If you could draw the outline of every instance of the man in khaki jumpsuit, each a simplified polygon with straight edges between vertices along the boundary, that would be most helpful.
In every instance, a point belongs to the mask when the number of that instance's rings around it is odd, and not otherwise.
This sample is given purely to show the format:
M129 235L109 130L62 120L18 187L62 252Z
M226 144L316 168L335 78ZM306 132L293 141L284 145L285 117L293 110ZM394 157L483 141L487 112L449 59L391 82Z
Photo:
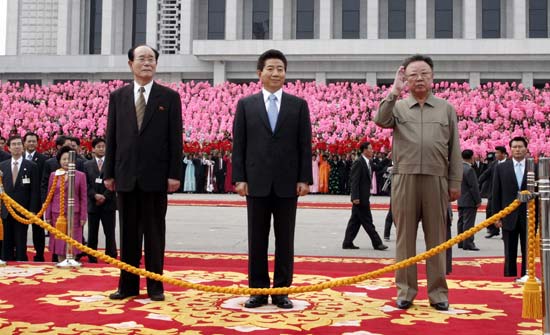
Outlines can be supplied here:
M427 249L437 246L446 240L447 208L449 202L458 199L463 171L457 126L457 118L454 108L446 101L436 97L430 92L433 79L433 62L431 58L423 55L415 55L406 59L397 72L391 92L380 104L379 111L374 119L376 124L385 128L393 128L393 149L392 210L397 229L396 262L416 255L416 241L418 225L421 220ZM445 277L446 267L445 253L441 253L427 260L427 287L430 305L438 310L448 310L448 289ZM411 307L418 291L416 264L396 272L397 298L397 308L406 309ZM402 90L406 85L410 90L407 98L399 100Z

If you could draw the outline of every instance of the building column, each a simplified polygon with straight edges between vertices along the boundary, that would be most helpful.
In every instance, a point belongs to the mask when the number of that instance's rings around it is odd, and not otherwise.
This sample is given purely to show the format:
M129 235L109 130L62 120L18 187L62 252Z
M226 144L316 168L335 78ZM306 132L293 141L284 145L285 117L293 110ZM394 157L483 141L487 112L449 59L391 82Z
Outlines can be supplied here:
M213 81L214 85L223 84L226 80L226 72L225 67L226 69L225 62L223 61L214 61L213 68L214 71L213 76Z
M102 13L102 33L101 54L106 55L119 54L123 52L123 41L124 33L123 35L124 13L124 2L117 0L103 0Z
M480 73L478 72L470 72L469 75L469 84L472 89L477 88L479 85L480 87Z
M6 22L4 23L6 27L6 40L5 55L18 55L18 38L19 16L19 1L7 1L6 9Z
M225 40L233 40L242 39L242 19L243 5L242 0L226 0L225 26Z
M273 1L272 4L272 29L273 27L272 38L275 40L283 40L285 35L285 31L284 27L285 23L285 8L288 1L280 0L278 1Z
M182 0L181 4L180 17L180 54L192 54L192 50L194 26L195 0Z
M476 0L463 0L463 33L462 35L464 39L476 39L477 17L477 5ZM479 80L478 83L479 86Z
M366 83L372 87L376 86L377 84L377 73L375 72L368 72L366 75Z
M69 54L69 47L70 39L69 35L70 25L70 5L69 0L58 0L58 10L57 33L57 55L65 55Z
M367 7L367 39L379 39L379 0L368 0Z
M158 13L158 6L157 1L147 1L146 29L146 44L154 48L158 49L157 42L157 31L158 27L157 23Z
M319 37L321 40L332 39L333 37L333 0L320 0L320 16Z
M525 39L527 36L527 23L526 18L527 20L526 14L527 10L526 6L526 1L520 0L513 0L513 21L512 25L513 29L513 39Z
M534 80L533 73L531 72L526 72L522 73L522 84L523 84L525 88L529 88L533 87Z
M315 82L318 84L326 84L326 72L316 72L315 75Z
M427 0L415 0L415 39L427 39Z

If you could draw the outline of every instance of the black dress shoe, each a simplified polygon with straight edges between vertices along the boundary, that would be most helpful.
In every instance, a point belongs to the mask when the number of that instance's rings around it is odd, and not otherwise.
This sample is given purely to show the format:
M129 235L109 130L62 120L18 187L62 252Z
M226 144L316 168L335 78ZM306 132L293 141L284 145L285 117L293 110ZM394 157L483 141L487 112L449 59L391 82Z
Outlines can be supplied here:
M474 251L479 251L480 249L476 246L475 245L470 247L466 247L462 248L465 250Z
M359 247L354 245L355 244L343 244L342 247L342 249L359 249Z
M430 304L430 306L436 309L436 310L443 311L447 311L449 309L449 305L447 301L443 301L445 302L442 302Z
M279 308L285 309L289 309L293 308L293 304L287 295L272 295L272 303L278 307Z
M488 233L485 237L485 238L489 239L495 236L497 236L500 234L497 232L490 232L492 233Z
M164 301L165 299L165 297L163 293L159 293L157 294L150 294L149 296L150 300L155 301Z
M388 246L384 245L385 244L381 244L373 248L376 250L384 250L388 249Z
M245 302L244 307L249 308L256 308L267 304L268 302L268 296L266 295L251 295L247 301Z
M33 261L36 262L45 262L45 259L43 255L40 256L36 255L33 257Z
M413 303L411 301L403 300L397 300L396 304L399 309L403 309L404 310L409 309L412 305Z
M109 299L114 300L121 300L130 297L139 295L137 294L126 294L119 291L117 291L109 295Z
M464 244L460 243L456 246L458 246L458 248L463 249L463 245Z

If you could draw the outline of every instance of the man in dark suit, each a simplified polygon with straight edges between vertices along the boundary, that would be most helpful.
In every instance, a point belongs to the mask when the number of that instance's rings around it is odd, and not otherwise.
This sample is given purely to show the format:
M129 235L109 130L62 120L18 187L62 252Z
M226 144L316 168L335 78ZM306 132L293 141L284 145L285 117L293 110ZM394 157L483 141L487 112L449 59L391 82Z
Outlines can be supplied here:
M475 155L472 161L472 162L471 166L475 173L477 178L484 172L488 165L481 161L479 155Z
M88 246L97 251L99 226L101 222L105 236L105 253L113 258L117 258L117 251L115 233L115 227L116 221L115 217L116 207L116 198L115 193L106 189L103 183L103 167L105 151L105 140L102 138L95 138L92 142L92 149L94 154L94 158L86 162L84 166L87 181L88 211ZM97 263L97 258L89 256L90 263Z
M12 157L11 156L8 152L4 151L5 146L6 144L6 140L5 138L0 136L0 162L8 159Z
M496 213L506 207L516 199L518 192L527 189L526 167L527 141L524 137L514 137L510 142L510 146L512 159L497 165L494 172L492 193L493 205L493 212ZM504 272L505 276L517 277L517 265L518 237L520 242L522 258L521 267L521 276L526 275L526 228L527 224L526 205L524 202L514 211L500 221L495 224L498 228L502 227L504 246L505 261Z
M48 158L37 151L38 139L38 134L31 132L27 132L23 138L23 144L25 149L24 156L25 159L33 162L37 165L38 173L38 178L36 182L40 187L40 183L45 162ZM36 262L44 262L45 236L45 232L43 228L38 225L34 224L32 226L32 234L33 244L36 254L33 259Z
M159 55L158 51L146 45L140 45L128 50L128 64L133 74L134 82L110 93L106 143L106 151L104 171L104 184L108 190L117 192L120 224L121 261L139 268L142 252L142 242L144 242L145 269L162 275L164 261L167 201L167 193L175 192L179 188L182 168L182 127L181 100L178 93L153 81ZM139 294L139 276L121 270L118 290L110 295L110 299L122 299ZM156 301L164 301L164 290L162 282L147 279L147 292L150 299Z
M38 169L36 164L23 158L23 143L22 138L18 135L8 138L8 146L13 158L4 161L0 163L0 169L3 174L3 181L5 193L25 208L34 213L38 212L39 204L39 188ZM28 261L26 246L28 225L19 222L12 217L3 205L1 215L3 220L4 238L2 250L2 260Z
M490 217L494 214L492 202L492 192L493 178L494 172L498 164L505 162L507 158L507 152L505 146L496 146L495 149L494 156L491 162L487 167L483 173L479 176L478 180L480 187L480 192L481 196L488 199L486 209L486 218ZM500 235L500 229L493 224L487 227L487 234L484 238L491 238Z
M225 193L225 189L224 191L225 186L226 166L225 162L223 158L223 154L220 150L220 152L218 152L217 156L214 161L214 176L215 174L217 193Z
M309 185L313 183L311 157L311 128L308 104L305 100L283 92L287 63L286 57L279 50L268 50L259 57L257 65L257 74L263 85L262 91L239 100L233 126L233 161L232 180L236 185L235 191L240 195L247 197L248 228L249 276L249 286L253 288L270 288L270 281L268 270L268 243L272 215L275 235L275 265L273 287L289 287L292 283L293 269L295 221L298 197L306 195L309 191ZM268 297L264 295L253 295L245 303L246 308L255 308L267 304ZM287 295L272 295L272 303L281 308L292 308L293 306Z
M457 230L457 234L460 234L474 226L477 210L481 203L481 199L476 174L472 167L473 159L473 151L469 149L462 150L463 166L463 176L461 184L461 195L457 201L459 218L458 217ZM464 250L479 251L479 249L474 242L474 235L458 244L458 248L463 248Z
M375 250L384 250L388 248L382 241L373 224L373 220L370 205L370 192L372 185L372 178L373 172L377 171L378 167L374 165L373 156L373 152L372 145L368 142L363 142L360 146L360 154L357 160L353 164L351 170L351 190L352 214L350 218L346 229L345 236L342 246L343 249L360 249L352 243L362 225L371 240L372 245Z

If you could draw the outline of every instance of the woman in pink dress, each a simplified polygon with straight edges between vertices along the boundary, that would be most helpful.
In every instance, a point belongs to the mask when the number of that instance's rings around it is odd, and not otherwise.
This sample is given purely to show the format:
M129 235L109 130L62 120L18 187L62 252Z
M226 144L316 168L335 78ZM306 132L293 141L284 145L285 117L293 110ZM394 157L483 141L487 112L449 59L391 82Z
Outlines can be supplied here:
M310 193L318 193L319 191L319 158L317 154L313 152L312 157L312 167L313 183L310 187Z
M60 190L61 178L65 177L65 189L64 198L65 214L67 218L68 181L67 174L69 159L69 152L72 149L66 146L60 149L56 156L62 170L58 172L55 171L50 174L48 190L52 187L54 177L56 174L63 174L59 176L53 198L51 203L46 210L45 217L46 222L55 226L60 213ZM74 202L73 239L82 242L83 228L87 219L87 190L86 177L84 173L75 170L75 185ZM57 239L50 235L49 244L49 249L52 255L56 255L59 262L64 261L66 254L66 244L63 240ZM77 255L80 251L73 247L73 255Z

